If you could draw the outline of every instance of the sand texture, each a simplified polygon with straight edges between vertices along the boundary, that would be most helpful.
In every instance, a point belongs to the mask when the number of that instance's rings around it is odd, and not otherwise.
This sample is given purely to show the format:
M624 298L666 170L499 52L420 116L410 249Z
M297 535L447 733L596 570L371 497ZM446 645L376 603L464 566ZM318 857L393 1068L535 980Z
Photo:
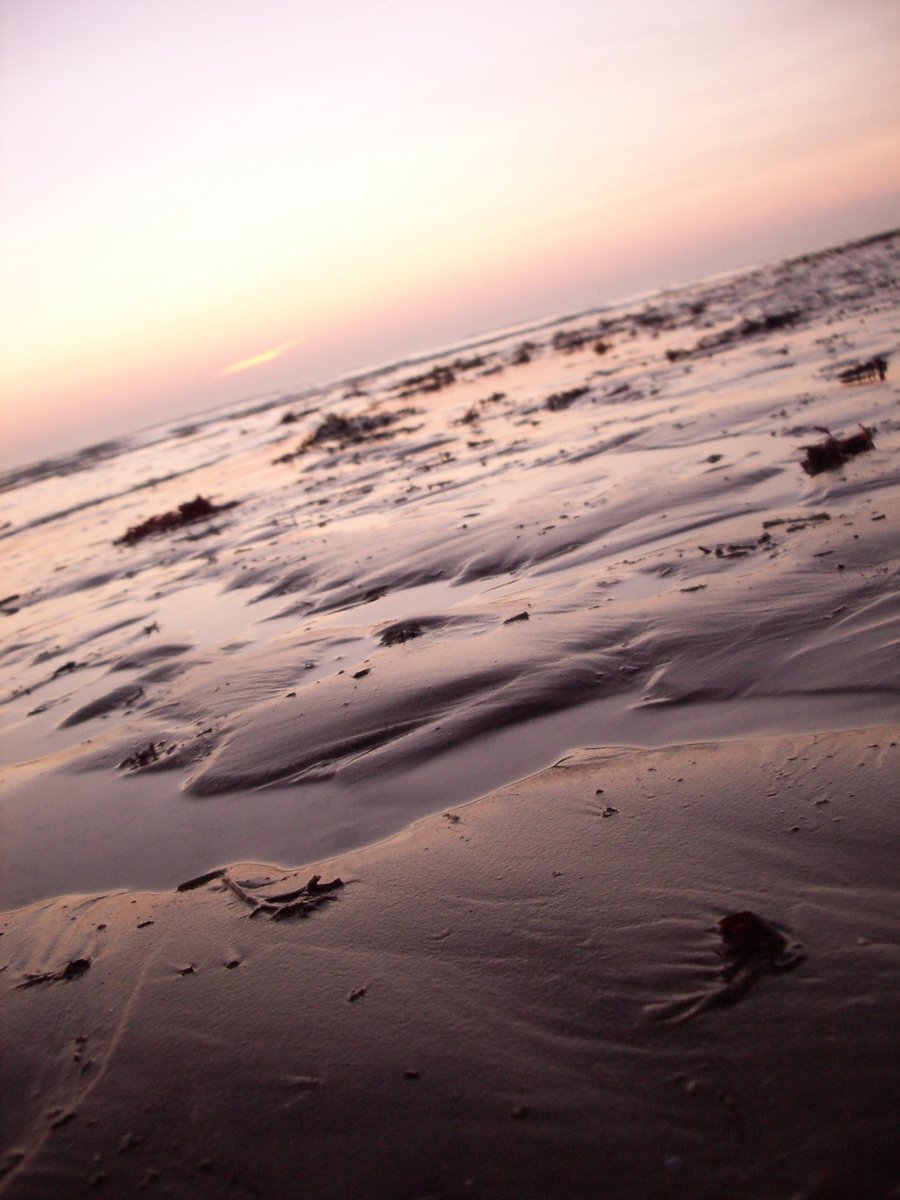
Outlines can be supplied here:
M897 742L881 729L859 733L764 739L647 751L591 750L466 808L426 819L404 834L316 869L345 881L335 900L307 917L277 921L254 910L218 879L188 892L57 899L6 916L2 941L9 1140L15 1159L4 1194L21 1198L88 1194L91 1182L110 1195L236 1196L827 1197L891 1195L898 1104L896 976ZM746 907L779 924L803 955L791 971L762 967L744 994L725 1000L716 921ZM279 893L304 885L308 875L244 863L229 877ZM20 985L78 959L91 963L77 978Z
M889 1155L897 1102L896 932L900 527L900 234L498 334L297 394L264 397L2 476L4 584L0 605L0 1030L4 1041L0 1194L51 1199L81 1195L503 1197L898 1197ZM749 956L722 938L718 921L747 911L757 915L761 937Z

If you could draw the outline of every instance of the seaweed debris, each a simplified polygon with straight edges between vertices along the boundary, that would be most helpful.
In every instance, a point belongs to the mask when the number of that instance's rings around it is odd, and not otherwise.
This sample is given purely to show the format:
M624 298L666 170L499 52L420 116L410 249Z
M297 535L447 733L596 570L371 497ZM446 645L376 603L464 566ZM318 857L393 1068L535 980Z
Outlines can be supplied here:
M793 957L783 962L783 957L788 949L788 941L780 931L752 911L746 910L719 919L718 926L724 945L717 950L718 956L731 960L722 970L723 979L731 981L743 968L752 963L764 963L784 967L795 965L797 960Z
M51 677L51 681L65 674L68 674L76 670L85 665L72 660L70 660L55 669Z
M703 545L698 545L698 549L707 555L714 554L717 559L723 559L740 558L748 556L761 546L771 542L771 535L765 532L753 541L738 543L719 544L714 549Z
M551 346L554 351L568 353L581 349L591 337L590 332L585 329L564 329L555 332L551 340Z
M147 745L128 756L118 764L119 769L126 769L135 770L149 765L159 759L159 750L156 744L151 741ZM159 742L158 747L162 747L165 743Z
M392 437L397 431L390 428L401 418L416 414L416 409L405 408L394 412L368 413L346 416L329 413L315 430L311 431L295 451L288 452L273 460L274 464L289 463L313 447L335 442L342 446L366 441Z
M523 341L515 350L510 360L511 365L515 366L520 365L525 365L531 362L533 356L538 349L537 343L529 341Z
M386 647L398 645L422 636L425 628L419 623L414 621L402 621L392 624L383 630L380 639L380 644Z
M815 475L827 470L837 469L854 456L874 448L873 434L876 428L859 425L860 432L843 438L835 437L827 428L816 426L815 428L826 435L824 439L817 443L801 447L806 453L801 465L808 475Z
M586 386L576 386L576 387L557 393L552 394L545 399L544 403L546 408L551 411L559 411L569 408L573 402L589 392L590 388Z
M888 361L883 355L877 355L870 359L852 365L840 371L837 377L843 384L851 384L869 382L877 380L882 381L886 380Z
M240 501L232 501L219 505L198 494L194 500L182 502L177 509L155 515L136 525L129 528L123 536L113 542L117 545L133 545L149 536L170 532L184 526L207 518L237 506Z
M439 391L455 383L456 377L454 369L463 369L476 364L463 362L459 360L452 366L437 364L432 369L425 373L404 378L395 385L401 399L419 393L431 393ZM477 365L481 365L482 360L477 360Z
M666 358L673 363L696 355L707 354L727 347L739 340L768 334L793 327L804 314L798 309L791 309L770 313L758 318L746 318L737 325L728 327L719 332L700 339L692 349L673 348L666 351Z
M53 972L27 973L24 982L15 986L19 990L24 989L48 982L70 981L78 978L86 972L91 965L91 958L80 958L69 961L61 970Z
M389 427L402 417L413 414L415 410L407 408L392 412L386 412L374 414L362 414L346 417L328 413L325 419L306 440L305 445L310 446L332 441L356 443L369 438L392 435L386 433Z
M802 514L794 517L774 518L763 521L764 530L786 525L787 533L806 528L808 524L831 520L829 512L815 512L808 514Z
M724 944L716 949L717 956L726 960L721 972L722 983L709 990L698 992L657 1008L656 1015L669 1024L679 1024L713 1008L728 1007L740 1001L763 974L788 972L806 960L806 956L799 944L790 940L776 927L752 911L745 910L722 917L718 922L718 930Z

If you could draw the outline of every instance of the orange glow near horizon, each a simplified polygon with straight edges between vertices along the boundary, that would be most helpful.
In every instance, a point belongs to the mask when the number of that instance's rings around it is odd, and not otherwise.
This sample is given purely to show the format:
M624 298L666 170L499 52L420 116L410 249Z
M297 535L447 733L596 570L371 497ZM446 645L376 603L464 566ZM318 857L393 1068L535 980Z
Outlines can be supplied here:
M284 353L300 343L300 339L294 339L252 357L238 361L222 369L219 376L226 376L249 370L280 358Z

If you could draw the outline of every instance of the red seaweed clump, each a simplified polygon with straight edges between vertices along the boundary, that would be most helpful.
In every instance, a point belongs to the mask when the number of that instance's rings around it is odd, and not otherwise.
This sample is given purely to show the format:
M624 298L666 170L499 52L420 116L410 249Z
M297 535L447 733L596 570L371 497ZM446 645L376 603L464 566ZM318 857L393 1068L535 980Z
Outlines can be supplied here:
M183 502L174 510L152 516L146 520L129 528L123 536L116 540L114 544L133 545L149 536L170 532L188 524L208 518L218 513L236 507L238 500L218 505L207 498L197 495L194 500Z
M770 924L752 911L746 910L721 918L718 924L725 948L719 953L734 960L732 969L736 970L749 962L774 961L784 952L787 944L782 934Z
M835 437L829 430L821 427L815 427L827 436L821 441L801 448L805 451L805 457L801 465L808 475L815 475L827 470L836 469L848 462L849 458L874 448L873 434L875 429L860 424L860 432L844 438Z

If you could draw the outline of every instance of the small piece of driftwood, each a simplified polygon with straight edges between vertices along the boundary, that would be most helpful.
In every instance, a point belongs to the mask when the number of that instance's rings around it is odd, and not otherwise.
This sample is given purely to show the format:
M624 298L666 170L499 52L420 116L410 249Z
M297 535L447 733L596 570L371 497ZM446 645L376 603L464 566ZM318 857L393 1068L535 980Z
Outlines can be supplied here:
M218 868L179 884L176 891L183 892L195 889L219 879L234 895L251 909L250 917L266 914L276 921L296 916L305 917L323 904L336 899L335 892L345 885L340 877L323 883L320 874L313 875L306 884L299 888L276 894L254 894L257 888L247 883L242 883L232 877L226 868ZM259 883L258 888L270 885Z

